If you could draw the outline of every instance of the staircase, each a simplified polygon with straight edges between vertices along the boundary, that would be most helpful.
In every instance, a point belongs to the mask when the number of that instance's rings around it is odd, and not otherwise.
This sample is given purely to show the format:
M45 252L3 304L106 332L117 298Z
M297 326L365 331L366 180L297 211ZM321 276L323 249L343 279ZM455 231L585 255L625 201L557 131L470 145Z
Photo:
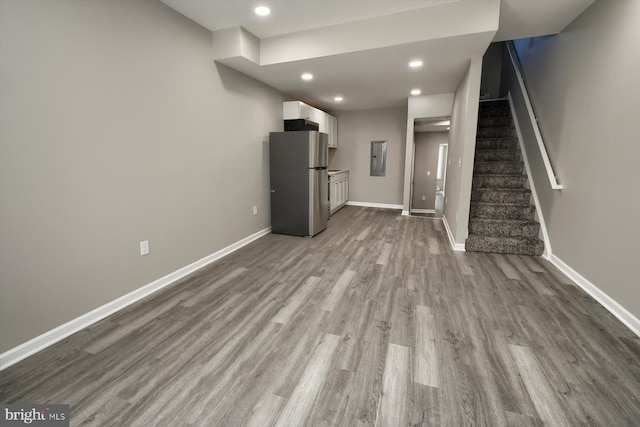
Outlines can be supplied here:
M528 183L512 118L508 100L481 101L479 112L469 224L469 234L465 246L466 251L529 255L542 255L545 245L539 238L540 224L534 220L535 207L532 203L531 191L526 188Z

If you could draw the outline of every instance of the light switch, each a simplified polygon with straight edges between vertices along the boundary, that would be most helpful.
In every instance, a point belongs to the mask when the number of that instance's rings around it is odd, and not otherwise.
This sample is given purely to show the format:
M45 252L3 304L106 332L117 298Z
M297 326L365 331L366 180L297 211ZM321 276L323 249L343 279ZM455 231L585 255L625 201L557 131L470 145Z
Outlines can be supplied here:
M427 176L430 176L431 175L431 171L427 171Z
M149 241L147 240L140 242L140 252L141 256L144 256L149 254L150 250L149 245Z

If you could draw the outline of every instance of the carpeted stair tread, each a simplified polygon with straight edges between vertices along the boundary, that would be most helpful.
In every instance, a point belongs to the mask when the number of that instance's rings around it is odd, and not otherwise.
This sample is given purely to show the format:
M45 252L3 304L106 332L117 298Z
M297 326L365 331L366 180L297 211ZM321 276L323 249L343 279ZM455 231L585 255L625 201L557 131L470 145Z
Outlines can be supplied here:
M508 116L494 117L483 117L479 118L477 125L478 128L497 127L507 127L512 128L512 122L511 117L507 115Z
M512 161L521 161L521 157L520 150L514 149L476 149L475 156L476 162L490 162L497 161L501 162Z
M524 163L519 161L476 161L474 165L474 173L481 175L492 174L522 174L524 167Z
M510 117L510 110L498 107L497 108L493 108L487 107L489 108L483 108L479 110L479 119L486 118Z
M540 226L538 222L524 219L503 219L481 218L471 218L469 224L469 235L475 235L498 236L511 237L536 238L539 236Z
M465 249L468 251L499 253L540 256L544 250L544 243L537 238L533 239L512 237L503 237L475 235L469 235L465 244Z
M509 136L510 137L483 137L485 138L478 137L476 141L476 151L483 150L502 150L509 149L514 150L519 149L518 141L517 138Z
M476 187L472 188L471 201L474 202L501 203L530 203L531 197L531 191L527 189L523 188Z
M479 174L483 176L488 176L507 177L518 177L522 176L526 178L527 176L523 174L517 173L519 174L511 173L499 173L495 174L496 173L492 174Z
M486 100L482 101L478 104L480 109L491 108L505 108L509 109L510 107L509 100L507 99L493 99L489 100Z
M512 174L474 174L472 182L472 188L510 188L515 189L524 188L528 176L520 174L516 175Z
M475 218L506 219L523 219L532 220L535 214L535 206L530 204L518 203L497 203L471 202L470 207L470 219Z
M516 137L516 132L514 128L510 127L485 127L477 129L477 137L482 138L503 138Z

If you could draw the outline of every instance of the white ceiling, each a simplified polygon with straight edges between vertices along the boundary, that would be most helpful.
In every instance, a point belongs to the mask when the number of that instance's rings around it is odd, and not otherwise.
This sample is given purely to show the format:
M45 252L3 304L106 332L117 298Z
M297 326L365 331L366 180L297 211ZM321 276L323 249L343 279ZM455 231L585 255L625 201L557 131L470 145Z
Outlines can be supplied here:
M558 33L595 0L256 0L161 0L166 4L196 22L214 32L214 39L230 28L242 27L255 36L254 55L246 54L247 41L231 40L228 52L211 55L217 62L236 69L276 88L291 96L328 111L405 106L411 89L420 87L423 95L454 92L466 70L471 57L482 55L492 40L498 41ZM258 4L271 7L271 15L261 18L252 12ZM426 63L419 70L408 69L407 62L414 58L421 58ZM299 79L302 72L312 72L315 78L309 83ZM338 104L332 98L337 95L344 96L344 101Z

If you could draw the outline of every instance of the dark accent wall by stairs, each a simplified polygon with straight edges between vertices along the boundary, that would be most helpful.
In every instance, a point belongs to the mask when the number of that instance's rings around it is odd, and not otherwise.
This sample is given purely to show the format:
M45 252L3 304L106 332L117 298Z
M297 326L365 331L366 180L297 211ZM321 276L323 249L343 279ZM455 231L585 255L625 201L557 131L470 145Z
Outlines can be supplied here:
M535 207L532 203L531 191L526 188L527 180L516 133L514 127L508 100L497 100L480 102L469 224L469 234L465 244L466 251L471 251L531 255L542 255L545 246L539 238L540 224L534 220Z

